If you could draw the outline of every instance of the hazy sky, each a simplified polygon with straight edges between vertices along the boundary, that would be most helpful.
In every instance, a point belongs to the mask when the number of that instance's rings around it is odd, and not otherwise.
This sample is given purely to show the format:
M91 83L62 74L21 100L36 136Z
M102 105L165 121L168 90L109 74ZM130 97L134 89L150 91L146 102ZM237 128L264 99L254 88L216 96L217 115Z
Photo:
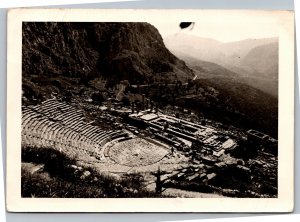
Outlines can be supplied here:
M271 16L248 15L246 14L243 16L235 16L219 17L216 15L210 18L206 16L206 18L195 22L194 28L191 30L188 28L181 30L179 26L179 22L169 21L165 20L161 22L149 22L153 25L158 29L163 38L173 34L179 33L183 33L187 34L194 35L206 38L211 38L219 41L226 42L236 41L245 39L250 38L261 38L278 37L278 21Z

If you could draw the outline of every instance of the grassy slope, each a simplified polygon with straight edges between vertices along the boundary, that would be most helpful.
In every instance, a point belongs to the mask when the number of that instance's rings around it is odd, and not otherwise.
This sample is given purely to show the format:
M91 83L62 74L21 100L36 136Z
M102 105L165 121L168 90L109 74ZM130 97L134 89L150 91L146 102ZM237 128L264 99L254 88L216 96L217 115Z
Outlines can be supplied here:
M139 174L131 174L126 177L120 179L107 175L102 174L93 168L76 166L76 160L71 158L60 152L51 148L46 148L40 149L33 147L22 147L22 177L21 181L22 187L21 192L23 197L46 197L69 198L93 198L116 197L162 197L162 196L153 192L149 191L144 188L143 179ZM43 166L40 168L37 166Z

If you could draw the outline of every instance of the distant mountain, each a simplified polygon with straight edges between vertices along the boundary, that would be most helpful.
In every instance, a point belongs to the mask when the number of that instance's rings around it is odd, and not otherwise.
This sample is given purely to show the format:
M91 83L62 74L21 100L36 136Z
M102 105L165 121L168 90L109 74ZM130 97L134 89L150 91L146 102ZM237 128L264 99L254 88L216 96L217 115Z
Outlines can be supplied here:
M247 55L245 55L241 62L241 66L253 73L257 73L257 76L261 76L272 80L277 80L278 78L278 43L272 43L268 44L256 47L250 51Z
M175 54L178 53L183 53L186 55L199 60L207 61L221 64L220 62L225 60L226 56L226 54L219 48L222 46L222 42L207 38L202 38L195 36L183 34L175 34L170 36L169 36L164 39L165 44L168 49Z
M186 66L184 62L175 57L165 46L162 38L157 29L148 23L80 23L30 22L25 22L23 25L23 42L22 49L23 75L56 76L58 75L84 78L101 76L116 83L123 79L127 79L132 83L140 82L140 83L153 81L154 77L171 78L185 80L194 76L191 70Z
M222 43L222 51L226 51L227 52L226 54L234 57L234 55L239 56L242 58L243 57L246 55L253 49L260 46L265 45L272 43L278 43L278 38L265 38L261 39L247 39L239 41L233 42Z
M196 74L200 77L205 78L219 77L239 79L240 81L270 94L274 96L278 95L278 38L254 39L250 39L234 42L224 43L211 39L202 38L183 34L175 34L164 39L166 45L172 53L186 62L190 67L194 69Z
M200 60L216 63L221 65L227 68L227 66L235 66L239 67L242 60L251 50L259 46L266 45L272 43L278 43L278 38L252 39L247 39L239 41L233 42L224 43L216 40L205 38L184 34L176 34L169 36L164 39L165 44L169 50L173 52L175 51L180 52Z
M217 77L226 78L236 78L240 76L236 73L222 66L215 63L204 61L197 59L194 58L190 56L177 51L173 51L174 54L178 57L185 61L188 66L193 69L193 70L195 74L199 78L213 78Z

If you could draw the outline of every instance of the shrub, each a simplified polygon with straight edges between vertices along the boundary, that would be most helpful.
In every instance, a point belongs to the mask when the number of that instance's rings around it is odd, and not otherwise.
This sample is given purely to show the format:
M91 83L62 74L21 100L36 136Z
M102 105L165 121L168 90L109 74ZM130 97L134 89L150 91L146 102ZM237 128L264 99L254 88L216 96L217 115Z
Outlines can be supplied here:
M23 197L48 197L71 198L92 198L115 197L162 197L160 195L145 189L143 176L137 173L127 175L123 178L116 178L107 174L101 174L95 167L78 167L75 160L54 149L50 148L22 147L22 162L29 162L37 164L44 164L43 172L36 172L32 173L22 167L22 176L21 178L22 188L21 192Z
M51 175L54 175L62 177L66 179L70 176L68 170L66 166L70 165L71 164L75 164L76 160L72 159L65 154L59 151L52 148L39 148L28 146L24 147L22 147L22 157L21 155L22 162L30 162L38 164L45 164L44 169L46 171Z

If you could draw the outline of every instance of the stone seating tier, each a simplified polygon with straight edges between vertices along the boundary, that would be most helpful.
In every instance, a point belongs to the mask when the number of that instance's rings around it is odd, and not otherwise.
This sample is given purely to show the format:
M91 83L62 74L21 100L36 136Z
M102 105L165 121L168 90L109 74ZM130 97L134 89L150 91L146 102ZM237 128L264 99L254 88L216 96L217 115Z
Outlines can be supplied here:
M72 106L53 100L47 100L40 105L28 107L23 109L22 118L22 144L33 145L39 147L53 147L67 153L74 155L80 151L84 151L97 156L100 148L106 143L111 140L128 136L127 134L122 131L105 131L96 126L93 126L86 122L84 122L84 116L81 110L77 110Z

